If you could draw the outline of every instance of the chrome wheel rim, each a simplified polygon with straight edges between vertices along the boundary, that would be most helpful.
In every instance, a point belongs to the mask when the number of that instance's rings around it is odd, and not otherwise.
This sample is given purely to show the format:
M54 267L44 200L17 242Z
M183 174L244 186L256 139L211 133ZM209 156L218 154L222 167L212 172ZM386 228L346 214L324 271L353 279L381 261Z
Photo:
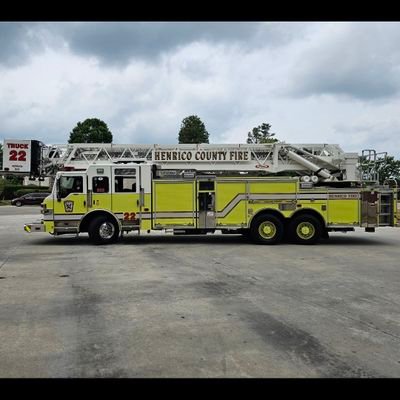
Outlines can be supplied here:
M110 222L105 222L101 224L99 228L99 234L102 239L111 239L114 234L115 230L115 229L114 225Z

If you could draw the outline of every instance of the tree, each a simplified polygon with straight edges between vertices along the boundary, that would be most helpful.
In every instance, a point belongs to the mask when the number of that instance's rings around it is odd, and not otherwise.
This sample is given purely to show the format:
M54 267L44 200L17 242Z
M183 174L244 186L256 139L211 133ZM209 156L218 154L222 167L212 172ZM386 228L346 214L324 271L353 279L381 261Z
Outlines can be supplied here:
M112 143L113 136L106 123L96 118L87 119L83 122L78 122L75 128L70 133L70 137L68 143Z
M0 142L0 170L2 170L3 166L3 146Z
M179 133L178 139L180 144L183 143L209 143L209 134L206 129L204 124L198 116L193 115L187 117L183 119Z
M262 123L262 124L258 126L253 128L251 132L248 132L248 136L247 141L248 144L267 143L273 143L278 141L278 139L272 137L276 134L274 133L269 132L271 125L266 123Z
M381 184L387 179L395 179L400 182L400 160L395 160L393 156L387 156L386 159L378 164L377 171L379 175L379 181Z

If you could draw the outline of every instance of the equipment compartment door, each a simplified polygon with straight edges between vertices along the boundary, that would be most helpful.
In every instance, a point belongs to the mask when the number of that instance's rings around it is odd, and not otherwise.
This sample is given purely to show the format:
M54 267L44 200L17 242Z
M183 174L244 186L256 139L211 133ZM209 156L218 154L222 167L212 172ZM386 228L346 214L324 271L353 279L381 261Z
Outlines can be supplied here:
M153 180L152 200L153 210L153 229L176 228L195 228L195 181L161 180Z
M215 228L216 224L215 199L215 180L208 180L206 181L198 181L198 217L197 228L204 229L211 229Z
M378 226L378 217L379 215L377 206L378 198L378 192L362 192L361 197L362 206L361 207L361 217L362 225L360 225L364 227L374 226L372 227Z
M199 203L198 224L198 228L215 228L215 193L211 192L200 192L198 196Z

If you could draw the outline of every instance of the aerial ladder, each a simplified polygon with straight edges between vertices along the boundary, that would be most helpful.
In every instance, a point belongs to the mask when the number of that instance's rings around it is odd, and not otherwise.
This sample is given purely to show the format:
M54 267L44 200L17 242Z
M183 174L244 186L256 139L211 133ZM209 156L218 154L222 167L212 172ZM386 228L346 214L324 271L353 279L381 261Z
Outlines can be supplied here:
M314 184L319 181L356 181L360 179L358 168L358 153L345 153L337 144L289 144L281 142L262 144L178 144L174 145L144 144L71 144L47 145L42 147L40 166L40 176L54 176L58 170L84 170L91 164L108 162L113 163L153 163L163 170L194 170L215 173L216 171L228 173L288 174L292 173L306 182L313 180Z

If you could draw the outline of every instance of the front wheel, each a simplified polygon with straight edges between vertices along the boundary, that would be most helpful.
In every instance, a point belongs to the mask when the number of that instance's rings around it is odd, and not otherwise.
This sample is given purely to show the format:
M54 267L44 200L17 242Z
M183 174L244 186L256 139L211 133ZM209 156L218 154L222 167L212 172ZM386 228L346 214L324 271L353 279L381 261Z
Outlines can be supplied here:
M111 219L104 216L99 216L92 221L89 226L88 231L90 240L95 244L107 244L112 243L116 241L119 235L119 228L116 222Z
M263 244L275 244L279 243L282 239L284 234L284 225L281 220L277 217L271 214L265 214L255 218L251 225L250 233L252 238L256 243Z
M293 240L298 244L314 244L319 241L322 235L323 231L322 225L317 218L311 215L302 215L293 218L289 225L289 234L292 240Z
M22 202L21 201L17 201L15 204L15 206L20 207L22 206Z

